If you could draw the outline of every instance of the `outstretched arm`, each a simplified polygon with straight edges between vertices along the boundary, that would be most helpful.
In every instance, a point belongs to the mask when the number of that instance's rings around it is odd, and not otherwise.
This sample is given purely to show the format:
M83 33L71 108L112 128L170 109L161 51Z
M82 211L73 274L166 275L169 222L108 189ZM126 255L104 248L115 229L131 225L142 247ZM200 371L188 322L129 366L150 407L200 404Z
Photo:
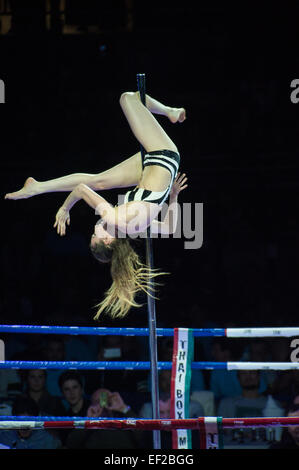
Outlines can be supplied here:
M66 223L70 226L70 210L74 205L77 202L82 199L91 207L95 209L100 205L101 209L101 213L97 212L102 216L110 213L110 211L114 209L103 197L99 195L85 184L79 184L68 196L58 211L56 215L56 220L53 228L57 227L57 233L61 235L65 235Z

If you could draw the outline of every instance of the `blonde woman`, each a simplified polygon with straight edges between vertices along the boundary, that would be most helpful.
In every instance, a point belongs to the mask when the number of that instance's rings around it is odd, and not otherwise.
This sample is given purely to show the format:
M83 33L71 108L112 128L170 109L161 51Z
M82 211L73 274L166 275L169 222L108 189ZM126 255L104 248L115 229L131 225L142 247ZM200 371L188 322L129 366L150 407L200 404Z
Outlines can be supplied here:
M98 174L90 174L78 173L47 181L41 182L29 177L20 191L6 194L5 199L22 199L48 192L71 191L57 213L54 225L59 235L65 235L66 225L70 225L70 210L77 201L82 199L99 214L101 218L92 235L90 245L91 252L97 260L103 263L111 263L111 274L113 282L99 306L95 319L104 311L114 317L124 317L132 306L139 307L135 299L137 292L142 290L148 293L148 280L162 273L151 270L141 262L131 243L131 238L150 227L151 233L169 234L175 232L177 217L177 200L179 192L187 187L185 174L181 175L178 171L180 162L178 149L154 117L153 114L165 115L172 123L183 122L186 118L185 108L171 108L146 95L146 106L141 103L139 92L126 92L121 95L120 104L134 135L145 150L144 162L140 152L108 170ZM114 188L123 188L133 186L135 188L125 194L124 203L114 207L105 199L96 192ZM163 222L156 220L164 202L169 197L168 210Z

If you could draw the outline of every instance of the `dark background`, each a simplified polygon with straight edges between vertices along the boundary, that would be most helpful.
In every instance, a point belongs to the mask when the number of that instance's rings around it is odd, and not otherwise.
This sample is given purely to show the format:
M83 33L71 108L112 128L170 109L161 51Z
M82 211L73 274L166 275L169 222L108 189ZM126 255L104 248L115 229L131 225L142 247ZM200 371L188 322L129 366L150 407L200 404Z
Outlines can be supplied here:
M1 269L0 314L2 323L119 326L147 326L147 308L133 309L125 319L113 322L104 316L99 324L93 321L94 307L110 284L109 268L98 264L89 253L88 242L97 218L85 203L79 202L71 211L71 225L65 238L60 238L53 228L55 214L66 197L66 193L46 194L28 200L4 201L4 194L20 189L28 175L44 180L76 172L96 173L113 166L140 149L118 105L121 92L136 89L136 73L145 73L147 93L168 105L187 108L187 121L181 125L172 125L162 117L157 117L181 151L182 170L188 174L189 186L181 195L181 202L204 203L203 246L197 250L184 250L184 240L154 240L154 266L171 273L163 282L156 305L158 327L298 326L298 269L299 255L298 216L298 123L299 105L290 103L291 81L298 77L298 6L295 2L265 3L227 2L125 1L91 2L67 1L66 21L78 26L80 34L62 34L61 25L54 13L57 2L52 2L53 13L50 31L45 29L41 2L13 2L15 14L10 33L0 36L0 77L6 84L6 103L0 107L1 117ZM111 202L117 202L117 191L108 191L103 195ZM100 24L100 32L90 33L88 24Z

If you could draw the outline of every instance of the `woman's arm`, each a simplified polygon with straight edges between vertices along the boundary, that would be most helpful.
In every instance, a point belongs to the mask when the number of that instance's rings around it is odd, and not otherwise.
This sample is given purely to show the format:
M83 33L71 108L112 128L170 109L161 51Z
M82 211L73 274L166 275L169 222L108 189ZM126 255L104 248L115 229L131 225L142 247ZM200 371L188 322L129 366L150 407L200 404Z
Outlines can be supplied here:
M77 188L77 193L80 199L83 199L91 208L95 209L97 214L101 216L106 212L109 212L114 209L112 205L101 196L94 191L88 186L84 184L79 184ZM68 200L66 199L65 203Z
M151 232L154 234L160 233L161 234L172 234L176 231L178 216L178 194L189 185L186 184L187 178L184 173L181 177L179 172L176 179L174 182L170 193L168 210L164 218L163 223L155 220L151 223Z
M109 215L109 219L111 219L111 211L114 211L114 209L104 198L100 196L85 184L79 184L69 195L66 199L61 207L58 211L56 215L56 220L53 228L57 227L57 233L61 235L65 235L65 229L66 223L70 226L70 217L69 210L73 207L75 203L82 199L91 207L96 210L97 213L103 217Z
M70 217L69 212L76 202L82 199L92 208L95 209L96 214L100 216L110 227L116 227L124 233L127 233L127 229L131 221L137 220L142 224L146 218L146 212L145 217L140 207L140 201L136 206L136 203L129 203L115 208L102 197L86 185L84 184L79 184L68 196L56 215L56 221L53 228L57 227L57 233L61 235L65 235L66 223L70 225Z

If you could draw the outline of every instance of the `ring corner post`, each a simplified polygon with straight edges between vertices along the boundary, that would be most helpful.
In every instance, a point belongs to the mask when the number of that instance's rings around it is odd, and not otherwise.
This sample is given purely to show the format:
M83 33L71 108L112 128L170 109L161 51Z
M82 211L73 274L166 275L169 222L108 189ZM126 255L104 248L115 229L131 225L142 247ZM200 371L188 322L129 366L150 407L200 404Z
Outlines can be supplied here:
M151 387L152 407L153 419L160 419L159 406L158 368L157 349L156 318L155 299L151 296L147 295L148 316L149 338L150 359L151 369ZM152 240L150 236L150 230L148 228L146 240L146 263L152 270L153 266L153 253ZM137 83L141 101L145 106L146 102L145 79L145 74L137 73ZM153 430L153 441L154 449L161 449L161 432L157 430ZM144 149L141 145L141 150L142 164L144 159Z

